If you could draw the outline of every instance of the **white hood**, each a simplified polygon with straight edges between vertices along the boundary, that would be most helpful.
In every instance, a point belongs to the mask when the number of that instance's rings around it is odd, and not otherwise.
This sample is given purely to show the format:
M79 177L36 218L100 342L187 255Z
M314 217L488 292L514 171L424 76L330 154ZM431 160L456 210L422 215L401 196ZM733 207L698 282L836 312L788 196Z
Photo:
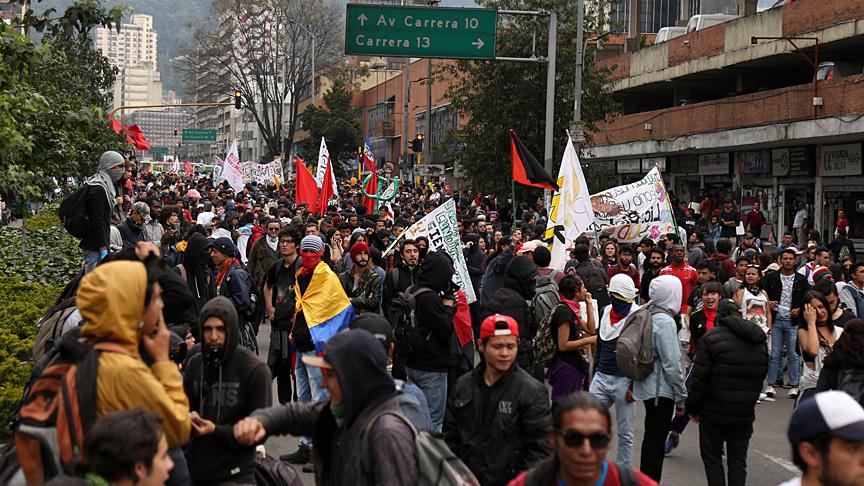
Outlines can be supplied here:
M649 293L650 301L656 306L669 311L674 315L680 312L682 300L682 286L680 280L676 277L672 275L662 275L652 280L649 289Z

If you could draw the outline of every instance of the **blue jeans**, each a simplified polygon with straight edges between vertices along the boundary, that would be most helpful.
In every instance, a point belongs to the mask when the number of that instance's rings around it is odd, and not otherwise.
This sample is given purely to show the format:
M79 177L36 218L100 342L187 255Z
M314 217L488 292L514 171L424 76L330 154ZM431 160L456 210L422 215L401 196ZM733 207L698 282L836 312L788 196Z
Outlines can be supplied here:
M99 251L82 250L84 255L84 265L85 273L89 273L91 271L100 263L102 259Z
M635 422L635 402L627 402L626 395L631 383L630 379L623 376L606 375L601 372L596 372L589 388L589 393L599 399L608 410L614 404L616 408L617 430L618 435L616 463L629 467L631 465L634 440Z
M442 372L424 371L406 367L408 382L416 385L422 390L427 400L431 419L430 430L434 432L441 432L442 429L447 397L447 372Z
M782 353L785 342L787 357L787 367L789 375L789 385L797 387L799 382L800 364L799 357L797 353L797 327L793 326L790 320L785 320L775 319L773 323L770 331L772 343L772 347L767 376L767 381L770 386L783 379Z
M308 403L318 401L327 398L327 391L320 386L323 378L321 368L307 365L301 360L302 356L315 356L316 352L302 352L298 351L296 355L295 370L298 399L299 403ZM300 441L301 445L307 446L311 444L310 439L301 436Z

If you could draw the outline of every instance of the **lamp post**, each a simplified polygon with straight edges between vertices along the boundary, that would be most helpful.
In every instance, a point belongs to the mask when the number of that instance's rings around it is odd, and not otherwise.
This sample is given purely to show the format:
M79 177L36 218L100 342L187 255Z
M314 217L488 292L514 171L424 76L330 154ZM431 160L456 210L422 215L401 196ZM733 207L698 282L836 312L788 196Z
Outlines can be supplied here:
M799 55L814 69L813 84L813 118L817 119L817 109L821 102L817 104L818 94L818 80L817 78L819 62L819 41L818 37L773 36L751 36L751 44L756 45L761 40L785 40L791 44ZM804 54L795 42L797 40L807 40L815 42L814 49L814 57L812 60L805 52Z

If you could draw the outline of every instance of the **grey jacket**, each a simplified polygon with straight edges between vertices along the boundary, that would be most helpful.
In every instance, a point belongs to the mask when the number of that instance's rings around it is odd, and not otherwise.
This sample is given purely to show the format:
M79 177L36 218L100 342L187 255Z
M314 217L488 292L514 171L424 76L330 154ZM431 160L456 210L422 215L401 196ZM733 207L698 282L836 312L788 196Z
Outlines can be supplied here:
M340 429L337 425L328 401L320 401L306 404L294 402L253 412L252 417L261 421L268 435L303 435L312 437L316 485L323 486L352 484L358 486L367 485L396 486L416 484L418 469L414 435L408 425L398 418L388 414L378 417L385 411L401 412L395 396L374 405L367 406L346 429ZM366 455L372 459L369 465L363 465L363 446L372 447ZM364 438L368 426L374 419L374 423L369 430L370 437Z

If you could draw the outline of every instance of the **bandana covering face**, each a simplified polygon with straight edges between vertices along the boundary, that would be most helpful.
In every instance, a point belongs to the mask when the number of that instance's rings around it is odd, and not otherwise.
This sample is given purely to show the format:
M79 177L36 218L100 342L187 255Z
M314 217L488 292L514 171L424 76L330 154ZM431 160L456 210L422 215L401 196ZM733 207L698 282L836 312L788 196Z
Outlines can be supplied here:
M301 274L306 275L310 275L321 261L322 255L323 257L323 252L314 253L312 252L301 252L302 259L301 261L302 265Z

